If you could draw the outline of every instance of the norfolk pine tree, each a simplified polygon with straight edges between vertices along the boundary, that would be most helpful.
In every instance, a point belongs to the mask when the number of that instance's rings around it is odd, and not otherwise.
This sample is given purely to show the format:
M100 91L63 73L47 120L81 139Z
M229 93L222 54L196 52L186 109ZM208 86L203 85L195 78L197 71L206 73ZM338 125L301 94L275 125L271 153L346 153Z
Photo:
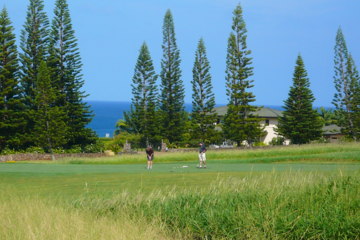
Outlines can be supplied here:
M212 93L213 88L211 78L210 69L210 65L207 57L206 48L203 39L200 39L197 48L195 55L195 60L193 68L193 74L192 87L193 91L192 98L192 108L191 119L193 128L192 131L192 137L195 139L199 139L203 142L210 142L212 138L216 135L214 122L215 124L217 120L217 116L214 110L215 104L215 97L213 91Z
M359 75L354 62L347 48L344 36L342 32L341 28L339 28L336 35L335 54L334 63L335 69L334 82L336 91L332 102L336 108L335 112L337 115L339 120L339 124L342 128L343 132L349 137L355 140L359 139L359 126L355 123L356 119L359 114L359 107L356 103L358 98L357 94L358 92L359 79Z
M121 124L125 124L124 126L126 125L126 128L123 127L122 130L128 130L125 132L136 134L140 134L141 130L140 116L140 112L136 110L133 101L130 106L130 110L126 112L123 112L124 119L124 123L120 122ZM122 119L118 120L121 121L121 120Z
M62 107L56 106L57 99L57 90L52 84L50 72L45 62L42 61L38 71L38 75L36 83L37 87L35 91L35 101L34 101L36 109L34 116L35 116L35 125L34 129L35 143L40 147L44 148L45 151L52 153L54 148L62 147L67 143L66 135L67 129L66 116L64 111Z
M125 114L126 124L130 126L143 136L142 143L144 145L153 144L160 139L155 139L158 135L158 125L159 127L158 119L156 115L157 107L157 91L156 82L157 76L154 69L152 59L146 43L142 44L135 68L134 75L132 81L132 92L133 96L132 100L132 104L130 112Z
M291 140L291 144L305 144L320 138L322 133L322 123L318 113L313 108L312 104L315 99L309 87L310 83L307 74L302 57L299 55L297 59L293 79L293 84L290 88L288 99L284 101L285 105L284 107L283 116L279 118L279 122L277 131L283 136Z
M181 141L183 133L185 132L185 127L186 115L184 109L184 90L183 81L181 80L180 55L176 42L173 18L170 9L165 14L163 26L163 42L162 46L163 54L163 58L161 62L161 89L160 104L161 126L162 136L166 138L171 142Z
M247 49L247 36L247 32L242 13L242 9L239 4L234 11L232 30L228 42L226 69L226 93L229 100L227 113L225 116L223 130L226 138L236 142L240 146L244 140L251 146L253 142L258 141L263 133L263 129L260 125L260 120L253 113L258 110L258 108L249 104L255 101L255 95L248 90L253 87L254 80L250 79L253 74L253 67L251 67L252 62L250 57L251 51Z
M360 76L353 59L349 53L347 64L347 73L349 80L349 93L348 97L345 102L346 108L346 112L344 113L343 132L352 139L356 141L360 139Z
M44 11L44 7L43 0L30 0L30 2L27 11L26 21L21 31L20 42L20 47L22 51L20 55L21 68L20 69L21 85L24 96L24 101L28 109L34 109L34 104L37 75L38 73L41 61L45 61L47 57L48 40L49 30L48 31L49 22L45 12Z
M67 133L68 143L68 148L75 145L80 145L84 146L95 142L95 135L93 131L85 126L92 120L92 113L89 106L83 100L87 95L81 89L84 84L81 71L82 66L81 59L74 31L72 27L71 19L68 5L66 0L56 0L55 4L54 15L52 22L49 43L49 59L48 64L50 68L53 83L57 92L57 100L56 105L64 109L67 115L67 121L69 132Z
M343 110L346 106L345 105L345 100L348 96L347 97L348 91L348 81L346 72L347 70L348 55L349 55L345 40L342 31L340 27L337 32L336 38L336 42L334 50L335 51L334 64L335 70L334 81L336 92L333 99L332 103L333 103L339 115L339 111Z
M65 0L57 0L55 3L54 13L54 17L52 21L50 33L49 44L49 57L47 63L48 66L51 71L51 76L53 84L57 90L58 94L57 99L57 105L61 106L65 106L67 102L66 95L67 89L69 86L69 79L71 76L71 69L69 69L69 58L73 58L72 54L73 55L80 55L75 51L79 51L76 47L76 39L74 39L74 32L72 28L71 21L67 5Z
M37 77L41 61L46 61L48 54L47 52L48 48L49 22L45 12L44 11L44 7L43 0L30 0L27 12L26 20L21 31L20 40L20 48L21 50L19 54L20 66L20 83L22 95L22 100L25 106L24 114L26 115L27 124L26 129L26 133L23 135L25 147L33 146L35 137L33 136L34 124L35 102L35 96Z
M19 149L22 143L21 140L21 134L24 133L24 129L26 124L26 120L23 114L23 105L20 98L20 93L18 77L18 57L17 48L15 41L14 29L11 24L6 8L3 8L0 14L0 153L4 148Z

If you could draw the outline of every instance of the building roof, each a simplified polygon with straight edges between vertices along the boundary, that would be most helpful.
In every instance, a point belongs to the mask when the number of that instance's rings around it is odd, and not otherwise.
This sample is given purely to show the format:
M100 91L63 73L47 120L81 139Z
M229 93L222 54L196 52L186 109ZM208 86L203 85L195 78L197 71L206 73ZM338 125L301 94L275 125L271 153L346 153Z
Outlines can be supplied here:
M252 114L259 116L257 117L266 118L277 118L282 116L282 111L270 108L264 107L262 107L257 111ZM225 116L227 112L227 106L222 106L220 107L214 108L214 109L219 116Z
M322 128L323 132L324 135L328 135L341 134L341 127L338 126L334 124L326 126L325 126Z

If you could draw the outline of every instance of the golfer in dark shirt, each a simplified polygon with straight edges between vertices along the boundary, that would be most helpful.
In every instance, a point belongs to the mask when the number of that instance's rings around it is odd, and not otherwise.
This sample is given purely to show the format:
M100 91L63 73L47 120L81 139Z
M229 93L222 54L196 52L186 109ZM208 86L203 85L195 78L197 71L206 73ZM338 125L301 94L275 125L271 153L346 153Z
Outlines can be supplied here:
M153 162L154 156L154 152L152 148L153 147L148 147L146 148L147 162L147 168L148 170L152 169Z
M199 168L206 168L206 148L204 143L200 143L199 146L200 146L199 151Z

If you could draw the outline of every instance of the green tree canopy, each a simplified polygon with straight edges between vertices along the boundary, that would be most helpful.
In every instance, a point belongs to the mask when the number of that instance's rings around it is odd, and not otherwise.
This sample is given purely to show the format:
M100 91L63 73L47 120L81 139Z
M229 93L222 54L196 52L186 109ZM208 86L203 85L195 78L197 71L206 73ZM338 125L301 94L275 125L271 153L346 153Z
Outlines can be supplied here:
M65 145L67 141L66 134L67 131L66 116L62 107L56 106L57 99L56 88L52 84L50 72L45 62L43 60L39 68L37 80L36 85L37 87L35 91L35 102L36 110L34 115L35 117L35 125L34 129L35 143L46 151L52 153L54 148L61 147Z
M24 132L26 123L23 112L24 108L20 96L19 82L18 75L18 58L17 47L15 41L14 29L11 24L6 8L3 8L0 14L0 152L5 148L17 149L21 146L22 142L21 136Z
M290 88L289 95L285 102L283 116L279 118L279 122L277 131L283 136L291 140L291 143L296 144L304 144L321 137L322 131L322 123L318 113L313 108L312 104L315 99L310 88L310 84L302 57L298 55L293 77L293 84Z
M130 112L125 114L126 124L132 127L136 133L142 134L143 138L143 145L153 144L155 141L159 141L158 137L159 131L159 125L158 118L156 114L158 108L156 80L157 76L154 69L150 53L145 42L141 47L137 62L135 68L134 75L132 81L132 106Z
M351 139L358 140L360 136L360 132L359 117L360 113L359 99L360 77L354 61L348 50L341 28L339 28L337 32L336 38L334 64L335 73L334 76L334 83L336 91L332 102L336 108L335 112L339 119L338 123L342 128L343 132Z
M43 0L30 0L30 2L27 11L26 21L21 31L20 42L20 49L21 47L20 58L21 66L20 71L22 91L24 96L24 101L28 109L34 109L34 105L33 102L35 98L35 93L37 77L41 61L46 61L49 39L49 23L48 18L44 10L44 5Z
M245 22L243 18L241 5L238 5L233 12L233 18L232 31L228 40L226 67L226 92L229 100L227 113L224 119L224 131L225 137L236 142L239 146L244 141L251 145L255 141L259 141L263 131L259 123L260 120L252 114L259 108L249 105L255 101L255 95L249 90L254 86L251 77L253 75L252 58L250 57L251 51L248 50L246 41L247 39L247 32Z
M163 57L161 63L161 71L160 75L161 79L161 93L160 100L161 120L162 136L172 142L180 141L185 130L184 128L186 119L184 109L184 89L183 82L181 78L180 59L180 53L178 49L176 41L173 17L170 10L168 10L165 15L163 25L163 45L162 43Z
M56 105L64 109L67 115L66 120L69 130L67 134L68 142L68 147L76 145L80 145L84 146L95 142L95 134L91 129L87 128L87 124L91 122L93 116L89 106L83 99L87 96L82 90L84 83L82 72L82 63L75 33L72 27L71 19L68 5L66 0L56 0L55 4L54 15L51 27L49 43L49 65L51 73L51 79L57 91L57 100Z
M202 140L204 142L210 142L212 137L216 134L214 128L214 124L217 120L217 116L214 110L215 104L215 96L213 92L212 80L210 72L210 65L209 61L207 57L206 48L203 39L200 39L197 48L195 55L195 59L193 69L193 74L192 87L193 91L192 98L192 109L191 118L193 127L192 132L192 136L193 138Z

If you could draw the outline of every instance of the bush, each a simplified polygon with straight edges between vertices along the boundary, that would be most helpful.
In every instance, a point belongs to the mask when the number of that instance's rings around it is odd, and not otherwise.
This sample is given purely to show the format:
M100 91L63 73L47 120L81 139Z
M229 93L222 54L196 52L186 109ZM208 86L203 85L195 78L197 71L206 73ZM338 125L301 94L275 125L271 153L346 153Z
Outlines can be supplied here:
M67 148L66 153L81 153L83 152L81 146L79 145L75 145L70 149L68 149Z
M45 153L45 150L43 148L39 147L32 146L34 147L30 147L25 150L26 153Z
M340 138L339 141L341 143L348 143L355 142L354 139L348 136L344 136Z
M6 148L0 152L2 156L3 155L7 155L19 153L18 151L12 149Z
M67 151L62 148L55 148L57 149L53 149L53 153L58 154L62 154L66 152Z
M252 145L255 147L263 147L268 145L263 142L256 142Z
M269 144L274 146L277 145L284 145L285 139L284 137L274 137L269 143Z
M112 143L110 144L109 144L105 146L105 150L110 150L115 153L118 153L122 151L122 147L118 144L116 143Z
M326 138L322 137L317 140L310 142L313 143L321 143L319 144L324 143L329 143L329 142Z
M140 148L141 146L142 135L138 134L132 134L125 132L123 132L118 135L115 136L113 143L117 144L120 146L124 146L126 142L130 143L132 148Z
M95 144L91 144L87 145L83 148L83 152L88 153L100 153L104 151L104 145L101 141L97 141Z

